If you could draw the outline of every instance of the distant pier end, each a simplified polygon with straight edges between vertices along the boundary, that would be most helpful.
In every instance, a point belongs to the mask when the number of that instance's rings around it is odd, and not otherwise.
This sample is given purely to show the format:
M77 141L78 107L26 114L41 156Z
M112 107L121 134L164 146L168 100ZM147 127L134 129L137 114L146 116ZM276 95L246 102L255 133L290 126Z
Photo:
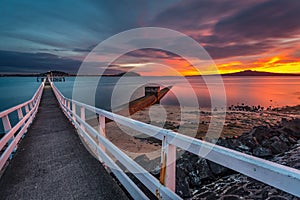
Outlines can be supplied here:
M159 100L160 94L160 86L156 85L149 85L151 86L146 86L145 89L145 96L149 96L153 95L157 98L157 102L156 100L155 104L160 104L160 98Z
M48 72L40 74L37 77L37 82L43 82L46 78L47 80L47 78L53 82L65 82L65 76L69 76L70 75L64 72L56 71L48 71Z

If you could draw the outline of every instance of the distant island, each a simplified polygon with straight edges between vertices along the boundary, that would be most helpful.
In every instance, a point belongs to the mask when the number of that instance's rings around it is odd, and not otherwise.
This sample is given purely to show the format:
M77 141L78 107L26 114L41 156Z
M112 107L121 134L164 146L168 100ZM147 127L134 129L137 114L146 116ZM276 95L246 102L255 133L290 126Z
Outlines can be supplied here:
M236 73L219 74L202 75L191 75L186 76L186 77L209 76L220 76L218 75L225 76L300 76L300 74L290 73L279 73L265 72L250 70L244 70L246 71L234 72Z
M72 74L60 71L47 71L49 72L41 73L21 73L23 74L18 73L14 73L8 74L6 73L0 74L0 77L43 77L49 75L47 74L51 74L53 76L62 76L66 77L75 76L98 76L100 75L80 75ZM109 74L104 74L100 76L111 77L115 77L128 76L141 76L141 75L135 72L119 72L121 73Z
M203 75L189 75L185 77L189 77L206 76L214 76L218 75L225 76L300 76L300 74L290 73L281 73L263 72L250 70L247 70L239 72L225 74L221 74ZM100 75L82 75L72 74L60 71L47 71L49 72L41 73L21 73L23 74L18 73L4 74L6 73L0 74L0 77L37 77L46 76L50 73L54 76L62 76L66 77L75 76L98 76ZM100 76L108 77L113 77L132 76L142 76L138 73L134 72L130 71L131 72L126 72L122 71L117 73L111 74L104 74Z
M248 70L246 70L244 71L234 73L222 74L220 75L225 76L300 76L300 74L286 73L280 73L264 72Z

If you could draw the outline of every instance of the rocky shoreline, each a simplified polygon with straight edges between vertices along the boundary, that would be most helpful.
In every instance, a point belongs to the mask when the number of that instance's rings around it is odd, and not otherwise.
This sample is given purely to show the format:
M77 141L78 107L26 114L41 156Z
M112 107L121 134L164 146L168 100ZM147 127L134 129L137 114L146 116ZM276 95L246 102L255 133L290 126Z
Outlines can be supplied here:
M300 115L299 106L297 107L285 107L274 110L257 110L249 111L232 110L226 112L226 120L221 137L217 140L210 140L218 145L268 160L297 169L300 169ZM176 173L176 191L183 199L289 199L294 200L298 198L229 169L214 163L190 153L181 151L177 160ZM109 122L107 130L108 137L114 143L129 154L133 159L156 177L159 178L160 166L160 149L161 141L147 137L141 137L130 129L131 136L127 135L114 124ZM167 119L164 124L161 124L159 116L153 116L149 118L149 109L142 110L133 115L132 118L141 121L155 125L163 125L163 128L170 129L176 131L183 124L187 125L185 129L181 129L180 133L188 133L192 130L195 130L193 110L187 108L185 111L188 117L180 121L180 108L171 106L166 106ZM206 138L205 134L210 121L211 112L209 110L201 109L200 122L197 133L196 138ZM154 105L151 109L152 114L159 113L160 106Z
M177 179L176 192L184 198L199 199L280 199L298 199L298 198L267 185L235 172L229 169L214 163L190 153L184 153L177 162ZM218 140L216 144L245 153L266 159L284 165L294 168L300 169L300 119L289 120L283 119L279 125L271 127L263 126L256 127L249 132L247 132L238 137L228 138L222 138Z
M176 164L176 193L185 199L269 199L275 200L288 199L295 200L299 198L243 175L220 165L214 163L191 153L186 152L181 155ZM212 141L221 146L275 162L284 165L300 170L300 119L296 119L288 120L284 118L279 124L272 126L259 126L255 127L250 131L246 132L239 136L233 137L221 138L216 141ZM146 156L142 155L134 160L146 167L154 176L159 177L159 165L160 159L150 161Z

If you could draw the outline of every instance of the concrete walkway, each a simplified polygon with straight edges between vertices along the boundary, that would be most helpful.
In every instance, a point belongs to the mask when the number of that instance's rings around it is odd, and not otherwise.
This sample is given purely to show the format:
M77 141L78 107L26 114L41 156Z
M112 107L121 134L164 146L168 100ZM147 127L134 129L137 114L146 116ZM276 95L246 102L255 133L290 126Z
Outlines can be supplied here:
M90 155L83 145L74 128L67 119L59 108L57 101L50 87L46 85L42 98L39 110L35 119L26 136L20 145L15 156L7 168L0 180L0 199L97 199L127 199L127 197L117 184L96 159Z

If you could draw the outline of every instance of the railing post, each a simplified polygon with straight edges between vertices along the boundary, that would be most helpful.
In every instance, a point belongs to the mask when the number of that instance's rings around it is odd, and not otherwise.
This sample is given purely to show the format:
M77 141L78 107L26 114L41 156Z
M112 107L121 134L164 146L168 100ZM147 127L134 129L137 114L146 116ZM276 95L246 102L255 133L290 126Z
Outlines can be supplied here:
M23 117L22 108L19 108L17 111L18 115L18 119L21 120Z
M2 119L4 130L6 134L12 129L10 121L8 115L5 115ZM13 142L14 138L14 136L13 136L8 140L8 144L11 144L9 143ZM13 151L14 152L16 151L17 147L18 146L16 146ZM12 158L12 154L8 157L10 157L11 160Z
M76 116L75 118L76 112L76 105L73 101L72 104L72 110L73 114L72 112L72 117L75 123L76 119Z
M28 114L29 110L28 103L25 107L26 114L27 112Z
M4 129L5 133L7 133L12 129L10 121L8 115L5 115L2 119Z
M81 119L85 122L85 107L83 106L81 106L80 115ZM81 127L84 132L86 130L83 124L81 124Z
M161 184L165 185L166 187L175 192L176 182L176 146L169 144L165 135L162 141L161 163L160 180Z
M70 99L69 101L68 99L67 104L68 112L67 110L68 115L70 115L70 110L69 112L70 108ZM67 117L69 118L71 117Z
M99 132L101 136L106 137L105 124L105 116L101 115L99 115ZM105 148L100 142L98 137L98 142L102 150L105 152Z
M29 103L30 109L34 108L33 107L33 106L32 102Z
M22 107L21 109L20 107L17 111L18 115L18 119L21 120L23 117ZM21 137L24 138L25 134ZM22 126L23 126L23 125L22 124Z

